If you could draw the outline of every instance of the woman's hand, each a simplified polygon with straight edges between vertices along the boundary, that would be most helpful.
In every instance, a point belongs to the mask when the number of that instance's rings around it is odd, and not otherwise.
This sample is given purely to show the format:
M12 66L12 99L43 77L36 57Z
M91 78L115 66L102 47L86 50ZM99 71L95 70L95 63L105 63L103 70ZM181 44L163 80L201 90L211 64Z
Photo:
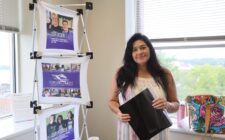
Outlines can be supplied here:
M131 118L129 114L124 114L120 112L119 113L118 111L117 116L122 122L129 122Z
M152 106L156 109L166 109L167 105L167 103L168 103L166 99L162 98L157 98L159 99L154 99L152 103Z

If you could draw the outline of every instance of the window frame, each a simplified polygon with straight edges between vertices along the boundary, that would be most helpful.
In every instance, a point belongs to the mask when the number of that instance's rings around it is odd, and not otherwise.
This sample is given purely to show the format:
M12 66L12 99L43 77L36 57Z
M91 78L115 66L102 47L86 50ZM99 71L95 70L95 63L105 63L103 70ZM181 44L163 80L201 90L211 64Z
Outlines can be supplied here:
M185 37L167 38L163 37L150 39L156 51L162 50L164 51L172 49L177 50L190 49L195 49L204 48L202 49L209 48L214 49L221 48L225 48L225 35L221 35L219 34L215 36L199 36ZM135 15L135 20L126 20L126 23L133 22L135 23L130 23L129 29L131 27L135 29L133 32L126 30L126 38L128 38L134 34L136 32L142 32L142 30L145 29L141 27L142 25L141 21L142 23L141 13L142 15L144 11L136 11L139 10L141 4L144 4L140 2L142 0L136 0L138 1L132 0L131 1L127 1L126 6L127 8L127 3L131 3L135 4L135 8L131 7L132 8L128 8L125 10L134 14L129 14L125 13L125 16L126 14L127 18L131 18L130 15ZM130 26L133 25L135 26Z
M13 85L12 89L13 93L17 93L18 89L18 74L17 69L18 71L18 64L17 66L18 62L17 53L18 55L17 50L17 35L16 33L12 33L12 73L13 71L12 77Z
M17 36L17 32L13 32L4 30L0 30L0 32L6 32L10 34L9 37L10 35L10 44L9 42L10 48L11 56L8 57L11 57L10 74L11 72L11 83L10 90L11 90L10 94L5 97L2 98L5 99L3 98L8 99L10 99L10 96L15 93L16 94L19 88L18 87L18 51L17 46L18 46L17 42L18 44ZM2 119L13 115L13 113L11 109L9 114L7 114L0 116L0 119ZM12 106L12 101L11 104ZM12 110L12 107L11 108Z
M152 45L156 48L154 49L177 49L182 48L180 49L196 48L207 48L220 47L224 47L225 45L225 35L217 34L215 36L213 32L213 36L209 33L211 36L207 35L201 36L194 36L188 37L190 36L180 37L176 37L166 38L162 36L163 37L152 37L154 38L149 40L151 40L151 42L156 45ZM144 30L144 20L142 16L144 15L144 10L139 9L142 8L143 8L147 5L144 4L144 0L130 0L132 1L126 3L126 5L132 5L129 3L133 3L135 6L135 8L132 8L128 9L130 13L134 13L135 17L133 21L131 22L135 22L133 28L135 28L135 31L138 32L143 32ZM202 12L196 13L202 15L200 14L206 13L203 11L207 11L206 6L203 4ZM165 4L169 4L167 3L169 2L159 2L159 3L162 7L166 7ZM217 18L224 14L219 13L221 14L217 14L218 16ZM172 18L176 17L174 15L170 13ZM179 42L179 46L173 45L177 43L178 44ZM171 1L169 3L173 4L175 3ZM210 4L210 1L209 1L205 4ZM206 43L210 41L212 42L209 44ZM125 16L129 16L127 12ZM179 3L177 9L179 9ZM217 8L220 9L223 5L220 7ZM164 3L164 6L163 4L160 4L160 3ZM183 43L185 45L180 45ZM218 3L214 4L217 5L218 5ZM198 43L201 42L202 42L202 44ZM218 28L213 27L216 29ZM159 23L161 23L160 20ZM211 23L208 24L211 25ZM159 10L161 9L156 9ZM216 9L211 9L214 10ZM179 19L179 14L178 17ZM189 17L188 15L187 18ZM213 17L208 17L211 18Z

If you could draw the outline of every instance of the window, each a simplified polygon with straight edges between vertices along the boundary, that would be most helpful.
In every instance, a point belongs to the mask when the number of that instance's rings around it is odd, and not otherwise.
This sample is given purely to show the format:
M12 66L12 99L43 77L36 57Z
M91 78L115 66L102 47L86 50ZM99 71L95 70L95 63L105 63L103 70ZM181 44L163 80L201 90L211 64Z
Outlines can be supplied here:
M19 25L18 17L19 17L18 11L19 11L18 1L12 0L0 0L0 118L7 116L12 114L11 107L10 95L12 95L12 93L16 93L16 79L16 60L17 62L16 55L16 33L20 32L19 31L18 29Z
M11 107L10 95L13 93L15 93L16 87L16 81L15 58L15 34L13 33L6 32L0 31L1 48L0 55L0 98L0 118L6 116L10 115L12 114Z
M153 0L138 0L136 10L136 31L141 32L148 36L151 40L162 65L163 65L170 69L174 77L176 83L178 96L179 100L184 100L187 95L204 94L225 95L225 36L225 1L206 0L202 1L188 0L165 0L161 1Z
M212 48L178 49L164 49L156 51L159 58L162 64L163 65L170 69L173 74L176 83L178 96L180 100L184 100L188 95L203 94L225 95L225 54L224 56L225 49L225 45L224 48Z

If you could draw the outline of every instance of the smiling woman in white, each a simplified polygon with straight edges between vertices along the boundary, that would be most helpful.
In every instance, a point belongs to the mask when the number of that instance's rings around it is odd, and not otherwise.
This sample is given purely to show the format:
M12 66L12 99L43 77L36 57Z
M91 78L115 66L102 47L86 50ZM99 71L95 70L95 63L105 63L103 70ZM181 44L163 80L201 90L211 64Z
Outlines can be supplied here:
M156 109L163 109L169 112L177 112L179 104L176 93L176 89L174 80L170 71L160 65L157 59L154 48L149 40L146 36L139 33L135 33L128 41L123 61L124 61L123 67L120 67L114 78L112 83L111 96L109 100L109 106L112 111L116 114L119 120L118 123L117 140L139 140L138 136L137 136L128 123L131 118L129 114L124 114L119 110L119 106L130 100L132 98L146 88L148 88L152 93L154 98L152 106ZM150 140L167 140L167 130L164 130Z

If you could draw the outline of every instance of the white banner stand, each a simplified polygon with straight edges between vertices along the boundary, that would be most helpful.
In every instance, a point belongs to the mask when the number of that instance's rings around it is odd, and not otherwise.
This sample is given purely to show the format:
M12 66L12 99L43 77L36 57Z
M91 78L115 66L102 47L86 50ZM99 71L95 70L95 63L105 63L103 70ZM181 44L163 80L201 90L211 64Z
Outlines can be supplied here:
M33 0L32 3L29 4L29 10L32 11L33 11L33 16L32 35L32 51L30 54L30 59L34 59L35 61L35 67L33 85L32 100L30 103L30 107L33 108L33 112L34 114L38 114L40 113L42 108L41 107L38 103L37 96L40 92L39 93L38 86L37 67L37 59L42 59L41 53L37 51L35 51L35 43L37 29L36 26L36 13L38 9L37 8L37 2L41 1L39 0ZM86 27L87 23L88 14L89 10L93 10L93 3L89 2L84 3L86 4L67 4L57 5L60 7L85 7L86 11L85 19L84 21L83 14L83 9L77 9L77 13L81 19L83 29L83 33L81 39L79 47L79 50L81 51L84 45L84 40L86 41L88 49L88 53L87 51L86 54L84 54L80 52L78 54L75 54L75 56L81 57L86 55L90 56L90 59L93 59L93 53L91 50L90 45L88 39ZM89 105L81 105L83 120L80 136L80 140L82 140L84 131L88 140L89 137L87 125L87 122L86 117L87 119L88 108L93 108L93 102L91 101ZM36 140L40 140L39 138L37 120L37 115L35 115L34 122L34 131ZM55 57L73 57L73 55L65 56L61 54L58 56L52 56Z

